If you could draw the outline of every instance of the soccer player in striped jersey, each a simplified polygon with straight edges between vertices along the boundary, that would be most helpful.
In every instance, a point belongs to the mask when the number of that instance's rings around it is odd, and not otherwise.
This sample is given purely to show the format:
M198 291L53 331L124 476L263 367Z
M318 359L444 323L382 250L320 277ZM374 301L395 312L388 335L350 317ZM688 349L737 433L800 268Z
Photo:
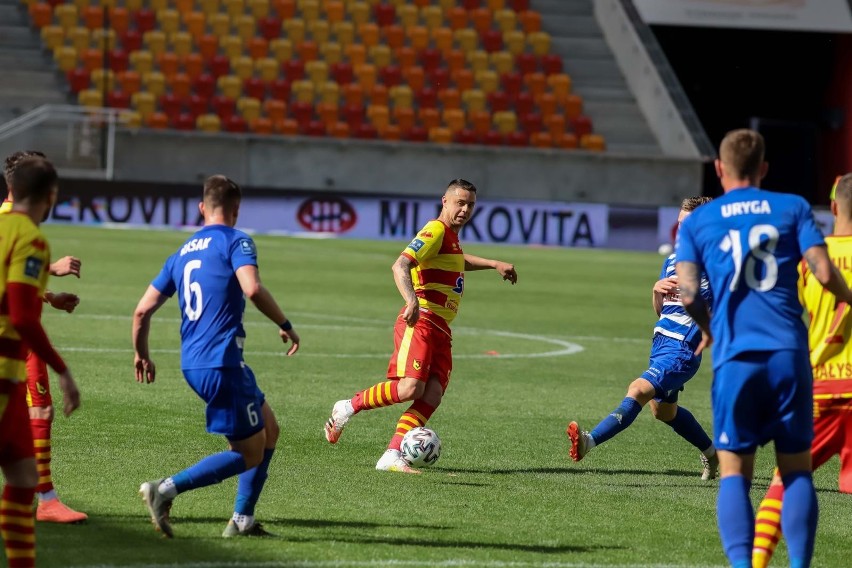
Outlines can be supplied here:
M27 401L36 452L39 481L36 491L38 502L36 513L36 519L41 522L68 523L80 523L88 518L86 514L72 509L59 500L53 484L51 469L51 434L54 411L50 389L47 365L31 351L27 354ZM46 158L43 153L33 150L16 152L5 159L4 176L8 190L7 196L0 207L0 214L7 213L12 210L14 199L14 189L12 181L12 175L17 165L24 159L33 157ZM73 275L79 278L81 263L79 259L71 256L66 256L51 264L48 269L51 276L60 276ZM56 309L73 312L79 302L78 295L67 293L55 293L45 289L44 300Z
M58 177L52 165L42 158L27 158L21 162L11 176L18 198L11 213L0 216L0 254L6 261L0 264L0 386L0 464L5 482L0 500L0 529L9 568L24 568L35 566L35 537L32 504L38 479L32 433L26 403L26 364L27 348L31 349L60 375L60 386L64 393L64 411L67 416L80 405L79 392L68 368L53 348L40 322L44 288L47 282L50 253L49 244L38 228L55 201Z
M394 329L395 349L388 366L387 380L357 393L350 399L336 402L325 426L325 437L331 444L337 443L347 422L358 412L411 401L411 405L400 418L386 451L375 466L377 470L417 473L402 457L400 449L403 436L412 428L424 426L441 402L449 382L452 365L450 325L456 316L464 289L464 271L492 269L514 285L518 280L513 264L478 257L463 253L458 237L459 232L472 215L476 199L476 187L468 181L457 179L449 183L442 199L442 209L438 218L427 223L407 246L393 265L394 278L398 289L406 303L398 315Z
M799 295L809 319L808 329L810 358L814 381L814 438L811 448L812 467L814 471L835 455L840 455L839 490L844 493L852 493L852 344L848 343L852 335L852 317L848 303L836 301L834 296L826 294L804 261L799 265ZM846 174L833 186L831 209L836 221L833 234L825 239L829 255L849 285L852 285L852 174ZM763 568L768 566L781 535L781 519L784 490L781 477L776 470L769 489L762 501L756 515L755 537L752 561L754 568Z
M664 260L659 281L653 286L652 305L659 318L654 330L649 368L629 385L626 396L619 406L590 432L582 431L576 421L570 422L567 431L571 446L569 454L574 461L580 461L592 449L610 439L630 426L646 404L650 404L654 417L664 422L701 452L702 470L701 479L706 480L715 479L718 465L715 448L712 441L692 414L678 403L679 393L687 382L697 373L702 358L693 354L701 338L701 332L685 310L681 301L675 273L676 258L674 252ZM678 225L698 207L711 199L703 197L691 197L683 200L678 219ZM702 278L701 293L710 304L712 297L707 279Z

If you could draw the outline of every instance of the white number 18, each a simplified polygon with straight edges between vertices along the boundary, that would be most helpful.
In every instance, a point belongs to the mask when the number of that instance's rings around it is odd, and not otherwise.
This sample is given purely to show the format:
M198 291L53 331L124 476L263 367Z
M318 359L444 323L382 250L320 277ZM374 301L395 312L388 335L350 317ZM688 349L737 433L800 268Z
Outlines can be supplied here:
M777 282L778 274L778 264L777 259L774 255L779 238L779 231L774 225L756 225L749 230L747 258L743 267L744 258L740 230L730 230L720 244L720 249L726 253L730 252L734 263L735 272L729 287L730 292L738 290L741 275L743 276L748 287L757 291L764 292L772 289ZM759 260L765 265L765 273L763 278L757 279L757 264ZM766 240L761 242L765 236Z

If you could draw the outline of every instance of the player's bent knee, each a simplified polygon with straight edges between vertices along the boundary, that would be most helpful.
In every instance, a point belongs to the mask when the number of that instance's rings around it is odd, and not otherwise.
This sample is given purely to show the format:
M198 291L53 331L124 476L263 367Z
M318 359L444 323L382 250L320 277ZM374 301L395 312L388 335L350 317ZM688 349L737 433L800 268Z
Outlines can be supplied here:
M280 428L275 415L267 403L264 403L263 409L264 427L266 437L265 448L274 448L276 445L280 435Z
M39 407L41 406L33 406L28 409L29 413L30 419L36 419L52 421L54 418L54 408L51 404L51 406Z
M627 396L633 398L643 405L647 404L648 402L652 400L656 393L656 389L654 387L649 381L640 378L633 381L628 388Z
M669 403L658 403L652 400L649 404L653 415L656 419L667 423L670 422L675 418L677 411L677 406Z

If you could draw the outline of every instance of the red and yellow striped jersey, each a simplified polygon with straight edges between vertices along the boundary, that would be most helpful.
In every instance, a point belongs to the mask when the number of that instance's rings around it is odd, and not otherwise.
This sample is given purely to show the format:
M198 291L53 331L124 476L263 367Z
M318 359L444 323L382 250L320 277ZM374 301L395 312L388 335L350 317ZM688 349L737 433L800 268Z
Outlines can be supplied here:
M422 315L439 327L449 333L449 325L457 314L464 287L464 256L456 233L439 220L432 220L426 224L402 253L415 264L411 272L415 291L418 297Z
M20 381L26 378L25 362L28 349L11 323L9 312L8 284L17 283L30 285L37 288L39 296L43 295L47 283L50 257L49 245L36 224L25 214L12 212L0 216L0 266L0 380ZM38 312L33 317L40 317L41 303L38 304Z
M814 379L814 393L815 403L835 399L852 399L852 345L849 341L852 337L852 316L849 305L836 299L834 295L823 288L810 271L804 259L800 265L799 284L800 299L809 316L809 325L808 329L810 356ZM828 236L826 240L829 255L844 277L848 285L852 285L852 236Z

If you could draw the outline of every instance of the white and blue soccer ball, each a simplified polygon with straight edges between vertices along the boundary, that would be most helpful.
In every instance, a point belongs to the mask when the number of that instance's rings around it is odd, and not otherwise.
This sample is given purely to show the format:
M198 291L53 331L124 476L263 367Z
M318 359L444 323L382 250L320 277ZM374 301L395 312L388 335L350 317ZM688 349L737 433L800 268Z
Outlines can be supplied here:
M424 427L417 427L412 429L404 435L401 446L402 457L414 467L424 467L432 465L439 459L441 451L441 441L437 434L432 430Z

